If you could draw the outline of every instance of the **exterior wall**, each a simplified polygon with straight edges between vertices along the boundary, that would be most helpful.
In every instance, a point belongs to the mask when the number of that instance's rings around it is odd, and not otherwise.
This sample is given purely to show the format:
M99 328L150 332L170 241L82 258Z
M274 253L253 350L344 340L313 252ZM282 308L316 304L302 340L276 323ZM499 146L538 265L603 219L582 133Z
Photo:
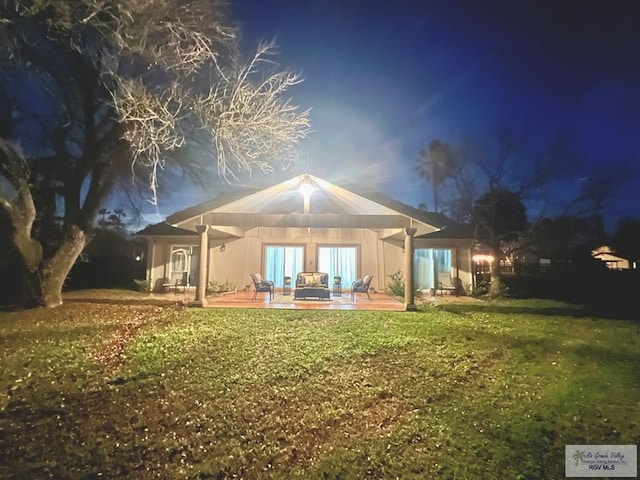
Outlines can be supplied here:
M382 269L379 275L379 284L381 290L386 291L387 285L389 280L388 276L399 271L404 271L404 261L405 256L402 250L402 245L398 245L394 243L385 242L381 240L379 240L382 259L379 265Z
M375 231L364 229L345 229L255 228L246 232L245 237L237 239L225 240L209 238L209 261L207 271L207 282L215 280L219 283L230 280L241 290L251 285L249 274L257 272L264 274L264 246L269 244L300 245L305 246L305 271L316 271L317 249L319 245L357 245L360 249L358 277L373 273L372 287L379 291L385 291L389 275L404 270L404 255L401 245L378 239ZM197 237L193 237L160 237L149 239L147 257L147 279L151 280L155 290L162 290L162 284L168 282L171 247L175 245L198 245ZM416 239L414 248L449 248L453 250L453 275L457 274L464 290L468 295L472 282L471 242L461 240L439 241Z
M377 284L378 276L377 270L378 244L375 232L364 229L341 230L332 228L322 229L280 228L255 228L246 232L245 237L225 242L225 252L221 252L219 247L211 247L211 253L208 274L209 281L214 280L221 282L228 280L235 283L240 290L251 283L249 274L258 272L264 275L264 246L272 244L291 245L300 245L305 247L305 271L316 271L317 253L318 246L329 245L357 245L360 249L360 262L357 273L361 277L367 274L375 274L372 286L378 290L384 283Z
M152 239L148 239L147 256L147 270L146 279L151 281L153 291L162 291L162 285L168 282L170 265L170 254L172 245L198 245L196 237L157 237Z

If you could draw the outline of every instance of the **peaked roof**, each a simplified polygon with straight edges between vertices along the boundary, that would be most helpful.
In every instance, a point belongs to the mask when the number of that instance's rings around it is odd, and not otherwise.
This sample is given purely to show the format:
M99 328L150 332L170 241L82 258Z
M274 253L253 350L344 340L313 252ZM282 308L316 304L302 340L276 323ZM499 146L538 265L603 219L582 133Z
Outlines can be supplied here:
M196 235L196 232L189 230L177 227L171 225L166 222L162 222L155 224L149 225L142 230L137 233L138 236L150 236L154 235L169 236L192 236Z
M372 224L385 224L384 219L396 219L405 226L414 226L418 228L418 238L470 238L469 230L442 215L428 212L412 207L373 190L353 186L345 187L333 184L311 174L302 174L278 184L265 188L244 188L223 194L195 206L184 209L167 217L166 223L148 227L138 234L145 235L185 235L185 231L192 232L179 227L195 222L214 223L211 219L226 219L252 215L256 218L276 217L289 219L310 214L325 218L343 216L353 219L360 217L372 219Z

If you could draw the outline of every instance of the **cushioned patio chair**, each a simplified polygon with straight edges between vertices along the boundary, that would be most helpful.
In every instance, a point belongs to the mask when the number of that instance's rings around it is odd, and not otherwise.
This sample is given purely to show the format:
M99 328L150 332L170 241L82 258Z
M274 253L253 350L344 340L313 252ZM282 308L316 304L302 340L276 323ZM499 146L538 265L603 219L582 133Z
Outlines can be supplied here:
M370 285L374 275L366 275L361 279L356 280L352 285L351 288L352 301L355 301L355 293L366 293L370 301L372 300L369 294Z
M257 273L253 274L254 273L250 274L253 283L255 291L251 301L255 301L258 293L267 292L269 293L269 298L272 299L274 294L274 281L266 280L262 278L261 274Z

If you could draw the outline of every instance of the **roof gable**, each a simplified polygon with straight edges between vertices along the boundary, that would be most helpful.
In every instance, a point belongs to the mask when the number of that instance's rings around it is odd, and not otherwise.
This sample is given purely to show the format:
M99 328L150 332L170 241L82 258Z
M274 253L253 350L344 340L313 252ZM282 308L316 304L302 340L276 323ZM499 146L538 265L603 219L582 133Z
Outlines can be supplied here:
M174 225L179 225L209 213L245 213L268 214L322 213L365 215L403 215L414 219L421 223L431 225L435 228L440 228L440 222L437 217L394 200L372 191L356 191L336 185L309 174L303 174L276 185L261 190L248 188L221 195L213 199L175 213L167 217L167 222ZM301 192L302 185L308 185L313 189L310 194L308 212L304 212L304 196Z
M349 228L387 229L385 236L394 235L409 226L417 228L417 237L438 234L436 238L471 238L463 226L441 215L423 211L400 202L375 191L351 186L342 187L310 174L302 174L280 183L263 189L245 188L220 195L213 199L175 213L166 218L166 225L184 231L191 231L195 224L208 224L217 227L231 226L245 230L257 225L268 226L339 226ZM157 230L151 232L147 228L140 234L149 235L173 235L182 233Z

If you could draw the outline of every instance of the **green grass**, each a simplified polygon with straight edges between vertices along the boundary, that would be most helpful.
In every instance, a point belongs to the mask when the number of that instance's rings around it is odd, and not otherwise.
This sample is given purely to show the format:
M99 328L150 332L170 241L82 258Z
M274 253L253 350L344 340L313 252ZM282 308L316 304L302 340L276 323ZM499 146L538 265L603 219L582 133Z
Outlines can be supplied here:
M53 310L0 313L0 478L420 478L519 479L564 478L564 444L640 444L640 322L585 317L578 308L556 302L520 301L439 305L414 313L381 312L188 309L172 306L82 302L75 301Z

